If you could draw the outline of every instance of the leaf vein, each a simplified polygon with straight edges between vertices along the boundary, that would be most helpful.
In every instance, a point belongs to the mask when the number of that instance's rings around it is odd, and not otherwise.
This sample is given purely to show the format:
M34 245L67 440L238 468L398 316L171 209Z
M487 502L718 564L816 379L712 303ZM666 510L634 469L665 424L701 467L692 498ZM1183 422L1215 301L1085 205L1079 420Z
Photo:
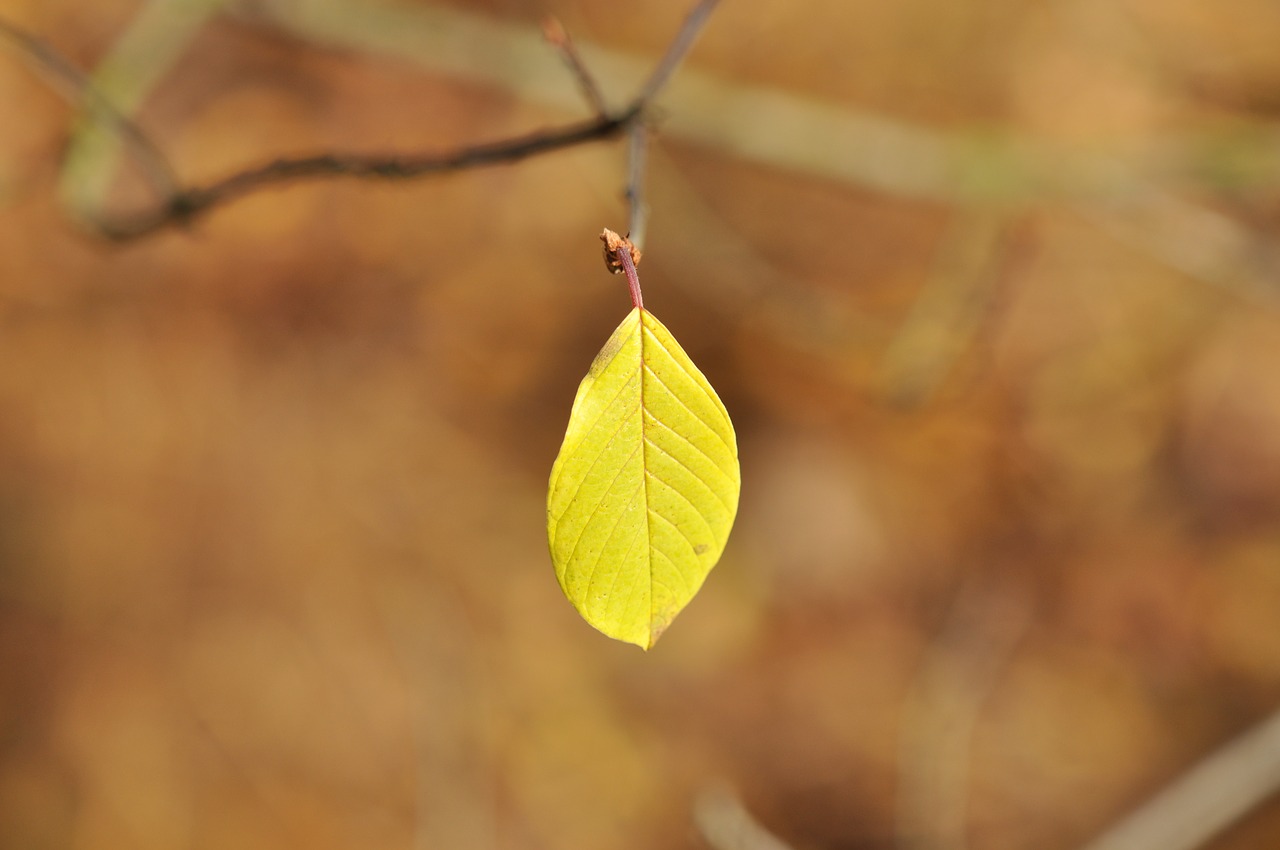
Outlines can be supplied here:
M664 449L646 435L644 439L646 443L670 459L690 474L693 479L703 486L725 509L731 516L734 512L724 498L711 484L679 458ZM668 484L672 489L676 489L674 485Z
M688 368L682 360L675 355L655 333L648 331L650 335L670 361L694 383L712 403L717 410L721 410L721 403L714 393ZM692 362L688 355L682 351L684 361Z
M605 499L601 498L594 506L591 512L583 522L566 563L571 563L575 560L578 549L584 536L604 505ZM637 445L627 459L619 467L610 483L604 490L606 495L610 492L629 462L634 456L641 446Z
M597 555L588 578L586 592L584 596L584 605L591 594L591 589L608 543L612 539L628 509L633 505L644 486L643 481L621 509L613 527ZM610 593L612 593L612 586L616 586L617 577L622 570L622 565L625 564L626 556L619 563L619 568L615 571ZM627 557L636 542L634 537L627 552Z
M666 390L669 396L675 399L690 415L696 421L714 435L732 452L733 447L724 436L711 426L709 422L700 414L692 410L682 397L677 393L646 363L642 367L657 380ZM657 417L652 417L658 422Z
M701 520L713 541L719 542L720 535L716 533L708 521L692 502L687 495L667 481L653 472L646 470L646 475L669 489L689 506L693 514ZM652 508L648 508L651 514L656 514L674 525L671 520Z
M640 374L640 370L637 370L618 390L605 406L601 408L600 412L591 423L591 424L582 428L580 433L589 434L609 412L617 401L629 387L630 388ZM599 380L599 375L597 375L595 380Z
M680 578L682 582L684 591L688 594L690 600L694 594L694 590L691 583L672 557L659 547L653 546L653 550L670 564L674 571ZM664 587L675 596L674 589L663 582L658 583Z
M691 554L693 558L697 560L700 569L702 560L698 559L695 543L683 529L669 518L657 512L652 512L657 516L676 530L689 545L691 549ZM652 548L661 554L667 559L681 576L687 588L691 588L687 580L686 571L681 570L674 558L658 545L654 544Z
M651 420L676 436L708 460L713 466L718 471L726 478L732 482L733 478L732 474L724 469L716 459L704 449L699 446L679 431L662 420L655 417L651 414L647 414ZM670 451L666 453L670 456Z
M556 518L557 527L577 499L579 493L600 461L627 423L627 418L623 417L604 445L596 455L591 464L578 479L575 487L565 502L565 507ZM634 455L634 449L632 455L627 458L628 463ZM566 461L576 455L576 450ZM581 449L581 445L576 448Z

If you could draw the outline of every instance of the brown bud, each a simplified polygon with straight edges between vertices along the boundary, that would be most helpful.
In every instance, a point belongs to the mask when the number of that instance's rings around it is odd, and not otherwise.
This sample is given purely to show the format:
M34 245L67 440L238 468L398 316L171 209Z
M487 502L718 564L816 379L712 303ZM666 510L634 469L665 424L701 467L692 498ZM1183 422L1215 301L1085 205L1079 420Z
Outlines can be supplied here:
M559 20L552 16L547 16L542 20L543 37L548 43L557 48L562 49L568 44L568 36L567 32Z
M599 237L604 244L603 254L606 266L613 274L620 274L623 270L622 262L618 255L619 250L625 249L629 252L633 265L638 266L641 260L642 253L628 238L624 237L605 227Z

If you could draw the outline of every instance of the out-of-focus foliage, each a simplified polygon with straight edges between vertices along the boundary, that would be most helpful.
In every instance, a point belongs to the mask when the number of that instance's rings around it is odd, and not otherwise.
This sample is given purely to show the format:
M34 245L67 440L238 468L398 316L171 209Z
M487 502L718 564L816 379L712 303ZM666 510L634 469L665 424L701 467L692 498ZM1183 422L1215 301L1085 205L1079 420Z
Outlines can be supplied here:
M650 163L645 291L732 411L749 483L715 579L652 653L596 639L561 597L545 554L545 481L577 383L624 296L601 268L594 233L623 223L624 152L607 144L414 184L317 183L254 196L180 231L118 248L76 232L55 200L69 111L19 59L0 55L0 799L0 845L63 848L698 848L689 810L701 788L727 781L762 822L798 848L878 847L945 832L956 807L973 848L1073 848L1280 703L1280 320L1274 264L1278 200L1255 140L1273 132L1280 79L1280 13L1264 0L1079 0L1052 4L734 0L717 11L688 67L789 96L941 132L986 134L1109 162L1136 152L1167 181L1131 200L1050 191L1018 206L928 203L661 137ZM357 51L322 50L289 33L219 16L199 33L140 114L182 174L199 181L289 152L444 148L566 119L481 82L441 77ZM656 56L686 10L678 3L485 3L491 16L530 25L553 10L578 37ZM0 9L87 67L111 50L137 5L125 0L2 0ZM1280 843L1280 810L1273 804L1218 841L1219 850ZM741 126L740 135L792 133L787 126ZM124 179L119 200L139 200L136 181Z

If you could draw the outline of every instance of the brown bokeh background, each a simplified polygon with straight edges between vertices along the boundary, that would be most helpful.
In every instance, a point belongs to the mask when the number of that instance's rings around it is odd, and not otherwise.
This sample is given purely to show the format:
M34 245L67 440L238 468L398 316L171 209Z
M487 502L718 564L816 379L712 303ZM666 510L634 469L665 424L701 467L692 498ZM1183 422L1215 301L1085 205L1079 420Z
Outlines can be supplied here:
M678 81L647 174L653 213L641 272L647 300L715 384L737 423L744 479L741 513L722 563L652 653L608 641L585 625L560 594L545 548L544 489L578 379L628 305L623 285L604 274L595 233L625 226L625 145L605 142L506 166L408 183L313 182L231 204L190 228L113 246L79 226L56 190L75 115L17 53L0 57L0 846L16 848L308 848L695 848L721 841L708 823L728 798L793 848L1067 848L1080 846L1280 704L1280 282L1276 254L1280 12L1265 0L1070 0L1062 3L725 0L684 70L787 103L904 126L948 152L930 192L895 191L915 170L888 150L868 186L845 170L855 151L807 138L812 158L780 164L733 143L802 132L773 122L718 125L715 111L679 114ZM138 116L184 177L201 181L281 155L327 150L431 150L509 135L583 115L533 102L486 74L443 70L290 31L289 14L339 0L257 0L212 16L165 65ZM530 33L552 12L583 42L654 61L680 23L685 2L458 2L479 28ZM137 1L2 0L0 10L86 69L119 48ZM1280 847L1280 805L1262 805L1208 847ZM125 208L147 197L126 168L109 196ZM346 2L352 34L375 5ZM574 85L549 49L544 73Z

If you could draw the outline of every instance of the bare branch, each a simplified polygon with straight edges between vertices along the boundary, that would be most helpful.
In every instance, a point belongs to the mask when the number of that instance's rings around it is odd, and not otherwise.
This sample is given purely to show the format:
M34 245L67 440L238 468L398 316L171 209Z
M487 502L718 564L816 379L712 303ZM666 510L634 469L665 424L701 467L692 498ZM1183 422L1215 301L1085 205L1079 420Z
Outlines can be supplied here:
M571 37L559 20L553 17L549 17L544 20L543 27L544 38L560 55L573 74L588 104L597 116L603 116L608 113L608 109L598 85L588 70Z
M649 127L642 121L634 121L630 126L628 135L629 149L628 181L626 191L629 208L629 238L638 248L643 248L646 231L649 208L644 199L643 188L644 177L647 167L647 151L649 140Z
M964 585L953 603L945 625L925 657L906 708L901 739L899 784L896 819L898 847L913 850L964 850L970 786L971 750L974 732L984 706L1031 622L1034 601L1024 587L977 577Z
M138 125L114 107L110 101L100 93L84 73L70 63L45 42L0 17L0 37L50 82L51 87L71 103L87 111L98 121L107 126L130 145L136 162L153 190L159 197L170 197L178 191L179 182L167 159Z
M138 238L174 225L185 225L218 206L254 192L300 180L333 177L385 180L399 180L517 161L548 152L617 136L642 124L649 99L667 81L716 3L703 0L692 12L642 92L623 111L608 111L598 88L566 32L556 22L549 22L543 33L569 65L597 115L593 119L489 143L471 145L440 153L395 155L359 154L328 154L282 159L241 170L204 186L182 186L150 138L92 87L87 77L42 42L13 25L0 21L0 33L44 72L72 99L93 107L94 113L105 125L131 143L130 148L162 200L155 208L129 214L90 216L90 222L105 237L121 241ZM643 230L645 214L638 187L644 168L643 132L631 135L629 194L633 229Z
M532 156L614 136L634 121L638 113L633 109L623 113L486 144L470 146L439 154L410 156L325 154L301 158L279 159L261 166L234 173L209 185L186 188L173 193L161 208L129 217L101 219L93 223L106 237L118 240L138 238L169 226L186 224L215 207L256 191L306 179L341 177L374 180L397 180L513 162Z
M652 73L636 99L635 103L646 103L652 100L667 83L701 33L711 13L720 0L701 0L686 17L681 29Z
M1193 850L1204 845L1248 812L1280 792L1280 710L1253 728L1214 752L1149 801L1087 845L1086 850Z

